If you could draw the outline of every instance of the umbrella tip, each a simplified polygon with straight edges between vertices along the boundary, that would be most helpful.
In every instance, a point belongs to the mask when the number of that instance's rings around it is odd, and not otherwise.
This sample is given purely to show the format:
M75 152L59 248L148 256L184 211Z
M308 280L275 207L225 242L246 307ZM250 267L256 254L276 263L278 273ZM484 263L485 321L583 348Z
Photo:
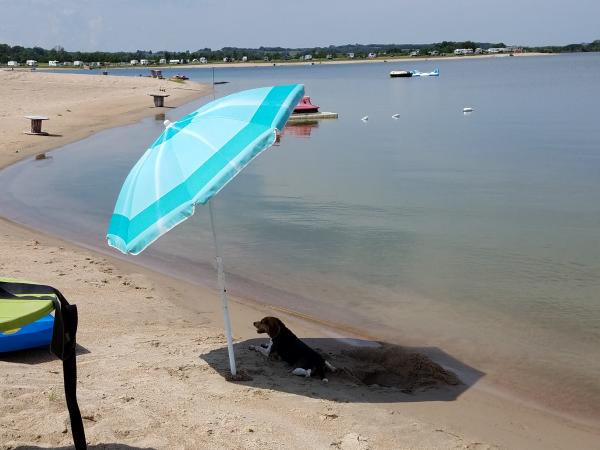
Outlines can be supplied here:
M172 122L170 120L166 119L163 123L165 127L169 127L169 124L170 126Z

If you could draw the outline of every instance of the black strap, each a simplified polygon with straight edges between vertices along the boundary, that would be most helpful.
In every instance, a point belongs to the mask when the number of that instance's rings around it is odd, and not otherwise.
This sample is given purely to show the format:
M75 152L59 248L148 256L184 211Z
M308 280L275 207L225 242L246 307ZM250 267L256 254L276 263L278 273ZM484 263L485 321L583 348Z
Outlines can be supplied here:
M53 294L55 312L52 341L50 347L51 352L63 361L63 371L66 402L69 413L74 444L76 450L87 450L84 428L76 396L77 373L76 368L76 335L78 318L76 305L70 305L60 291L50 286L24 283L0 281L0 297L19 299L24 295L47 294ZM28 299L37 297L24 297Z

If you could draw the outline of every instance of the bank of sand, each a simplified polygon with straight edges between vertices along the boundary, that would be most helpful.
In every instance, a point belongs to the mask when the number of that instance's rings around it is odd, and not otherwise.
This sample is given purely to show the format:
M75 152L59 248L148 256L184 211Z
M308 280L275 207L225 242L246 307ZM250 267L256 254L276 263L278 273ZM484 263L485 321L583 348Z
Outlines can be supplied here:
M167 107L177 106L211 92L210 87L192 82L181 83L143 77L139 78L75 74L58 74L41 72L0 70L0 168L32 154L74 142L103 129L134 122L145 116L165 112L165 108L154 108L152 97L146 95L164 89L163 93L169 95L164 101ZM30 136L23 133L31 128L26 115L41 115L49 118L43 125L43 131L48 132L50 136Z
M482 54L466 56L441 56L419 57L401 57L362 59L338 59L334 60L290 61L282 61L266 62L260 61L238 62L227 62L209 63L203 64L195 63L183 65L173 65L145 66L146 69L150 67L175 69L188 68L232 68L282 66L322 65L357 64L398 63L409 62L413 63L428 62L434 62L449 60L461 60L465 61L475 59L505 58L512 57L524 57L545 56L558 55L558 53L550 53L531 52L527 53L516 53L512 55L506 54ZM123 67L115 67L108 70L118 70Z
M115 258L100 255L38 232L0 219L0 274L56 285L80 309L78 395L89 442L99 448L189 449L206 448L316 448L320 449L479 448L594 448L599 438L598 430L569 422L555 416L467 384L457 386L441 384L435 389L395 389L364 385L345 372L331 375L329 384L291 376L280 362L269 362L246 348L257 337L250 323L268 313L282 316L299 335L316 339L314 344L331 353L330 359L341 368L353 363L354 375L361 376L359 363L341 354L342 343L330 337L350 334L321 328L314 323L234 299L231 309L239 366L246 375L246 381L227 382L227 359L219 299L212 287L197 286L165 276ZM23 157L81 137L103 127L129 122L156 111L147 108L145 90L151 80L79 76L47 75L0 75L1 95L9 100L0 106L0 131L0 162L5 165ZM61 364L44 349L0 356L0 448L67 448L71 441L62 389ZM22 122L9 105L35 105L37 113L58 112L58 105L72 114L47 129L64 135L58 138L21 135ZM204 93L207 89L198 86L178 99L182 101ZM197 306L192 310L184 306L192 297ZM77 90L79 80L88 86Z

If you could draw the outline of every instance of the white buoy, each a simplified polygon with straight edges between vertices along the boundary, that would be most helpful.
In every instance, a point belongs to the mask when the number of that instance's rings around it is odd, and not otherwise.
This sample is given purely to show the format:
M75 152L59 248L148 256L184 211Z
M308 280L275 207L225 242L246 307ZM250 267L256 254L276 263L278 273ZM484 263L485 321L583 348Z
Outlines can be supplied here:
M369 116L364 116L361 120L364 122L368 121L369 120Z
M170 120L166 119L167 120L164 120L163 124L166 128L170 126L172 122Z
M400 114L396 113L398 114L393 114L392 117L394 119L398 119L400 116Z
M468 112L472 112L474 109L471 107L464 107L463 110L464 113Z

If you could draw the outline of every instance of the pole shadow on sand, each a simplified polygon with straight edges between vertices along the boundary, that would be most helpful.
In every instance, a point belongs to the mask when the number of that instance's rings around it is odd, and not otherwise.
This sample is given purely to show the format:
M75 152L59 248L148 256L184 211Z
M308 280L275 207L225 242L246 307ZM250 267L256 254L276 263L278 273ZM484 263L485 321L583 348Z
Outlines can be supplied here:
M380 403L436 401L454 401L486 374L461 362L437 348L402 347L394 344L353 339L305 338L304 342L321 354L337 368L336 372L327 374L328 384L316 378L308 379L291 374L291 368L285 362L266 357L248 348L266 342L265 339L250 339L235 344L234 348L240 375L234 382L242 385L302 395L309 397L341 402ZM222 347L199 356L225 378L230 380L227 349Z

